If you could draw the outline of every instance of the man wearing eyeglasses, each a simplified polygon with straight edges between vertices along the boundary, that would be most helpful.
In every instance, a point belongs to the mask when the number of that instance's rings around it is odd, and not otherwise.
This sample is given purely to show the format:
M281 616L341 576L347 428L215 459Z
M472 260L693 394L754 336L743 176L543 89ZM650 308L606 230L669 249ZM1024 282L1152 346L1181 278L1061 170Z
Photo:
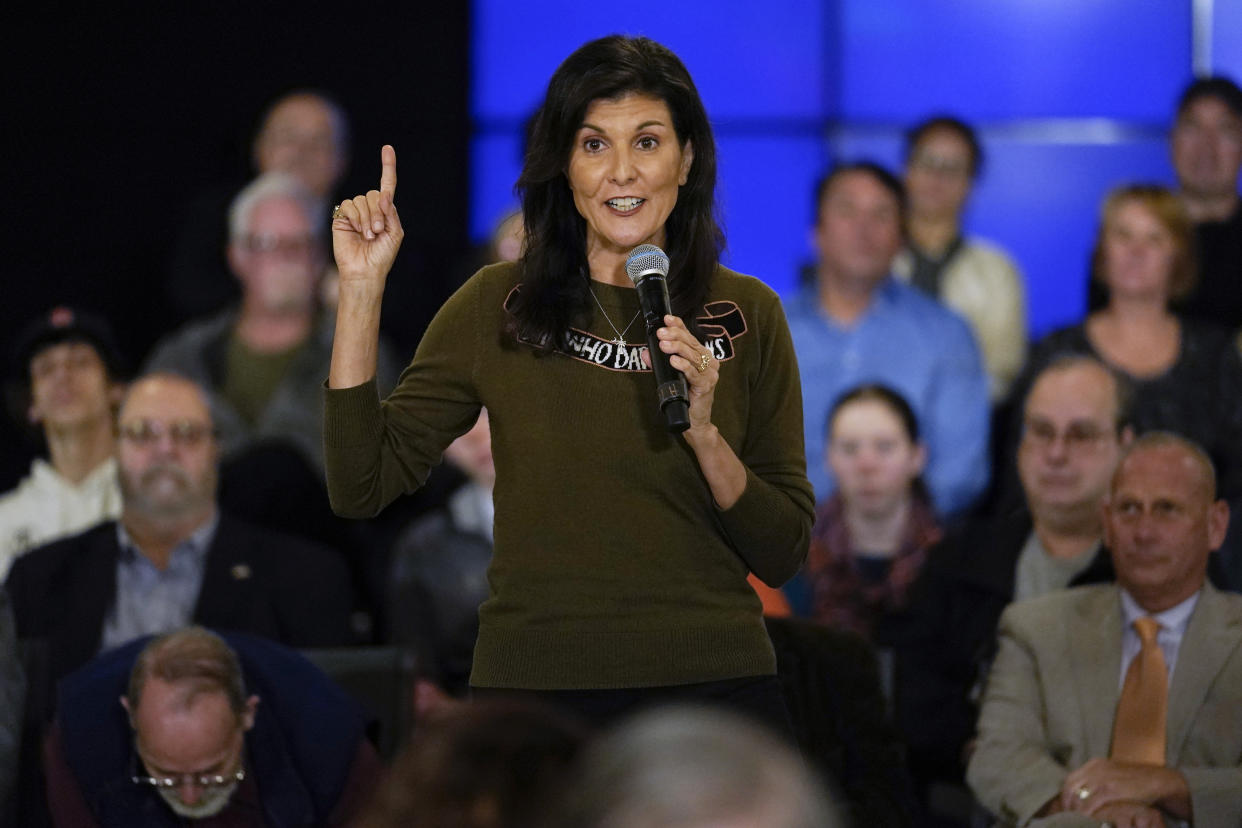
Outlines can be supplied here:
M338 198L337 188L350 160L350 126L344 109L322 92L303 88L274 99L260 117L251 147L251 165L256 175L279 171L295 178L312 196L328 206ZM227 217L229 204L241 188L241 183L231 181L206 188L188 203L172 248L173 254L165 286L171 325L218 311L236 300L238 290L224 256L223 242L228 238ZM326 206L315 213L323 215Z
M171 374L153 374L137 380L128 391L118 415L117 459L122 497L121 518L33 551L18 560L6 584L13 601L19 639L47 639L53 678L59 678L97 654L141 636L161 633L195 622L263 635L291 646L333 646L351 643L349 616L353 600L348 570L336 551L243 523L218 512L215 498L219 449L206 399L195 383Z
M196 825L200 828L279 825L344 825L365 801L381 770L377 754L364 737L364 719L355 704L315 668L295 653L270 642L242 635L219 636L201 627L190 627L147 641L136 641L88 664L62 682L58 718L50 733L44 757L53 824L60 828Z
M912 769L918 781L930 791L938 783L961 786L978 712L975 696L994 654L994 631L1002 610L1013 600L1044 594L1072 584L1111 580L1111 568L1101 548L1103 529L1099 508L1123 448L1133 436L1127 423L1128 393L1125 381L1092 357L1072 355L1056 359L1036 377L1025 400L1018 464L1026 508L994 520L972 521L952 532L932 550L912 590L909 614L902 625L897 656L895 714L909 746Z
M116 457L122 498L121 518L33 550L16 561L7 581L19 641L45 655L28 670L25 751L37 751L38 734L52 717L55 682L102 651L113 649L137 637L167 632L192 623L247 632L297 647L339 646L354 643L350 617L354 601L350 572L339 553L304 540L247 524L220 512L215 499L219 448L206 398L196 383L172 374L152 374L132 383L118 412ZM22 809L39 806L27 800Z
M95 655L138 637L167 632L192 622L257 634L294 647L333 647L354 642L349 619L354 599L348 567L336 551L221 515L215 501L216 467L220 452L206 399L195 383L175 375L146 376L131 385L118 414L117 464L123 503L120 518L31 551L17 559L5 585L11 599L19 641L42 656L28 671L25 750L36 754L39 732L51 718L55 683Z
M157 346L144 367L148 371L172 371L190 377L206 389L223 453L228 457L261 441L280 441L294 446L314 471L317 479L322 479L322 383L330 357L334 320L331 313L324 313L320 290L327 258L323 235L328 225L320 200L310 194L296 178L282 173L266 173L238 193L230 208L227 260L241 287L241 304L222 313L190 323ZM387 346L380 346L378 375L382 388L390 388L398 370Z
M1230 515L1225 502L1216 498L1216 480L1211 461L1200 446L1169 432L1150 432L1137 439L1122 457L1101 510L1117 583L1079 587L1012 604L998 623L999 648L981 705L976 749L967 776L980 801L1005 825L1112 826L1127 828L1173 825L1201 828L1233 828L1242 822L1242 596L1217 591L1206 579L1212 550L1221 544Z

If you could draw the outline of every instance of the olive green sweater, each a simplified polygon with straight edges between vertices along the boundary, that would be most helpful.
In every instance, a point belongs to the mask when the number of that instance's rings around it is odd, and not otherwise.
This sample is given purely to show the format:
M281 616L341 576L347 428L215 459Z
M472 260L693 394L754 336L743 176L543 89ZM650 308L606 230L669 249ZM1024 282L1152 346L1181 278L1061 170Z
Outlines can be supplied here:
M805 474L799 374L778 296L758 280L719 268L701 319L706 344L721 362L711 419L748 469L745 492L729 510L717 509L693 453L681 437L668 434L656 405L654 377L639 358L646 340L639 320L630 329L624 350L613 345L614 332L597 308L585 331L573 331L574 354L541 354L501 333L518 270L512 265L495 265L479 271L440 309L391 397L380 403L374 384L326 392L325 448L329 494L339 515L371 517L397 496L420 487L448 444L472 425L481 405L488 407L496 468L494 554L489 573L490 596L480 609L480 628L471 680L475 686L538 689L591 689L672 685L775 673L774 657L762 622L759 601L746 580L749 570L774 585L794 574L806 554L813 515L813 495ZM594 291L618 329L639 310L635 289L593 284Z

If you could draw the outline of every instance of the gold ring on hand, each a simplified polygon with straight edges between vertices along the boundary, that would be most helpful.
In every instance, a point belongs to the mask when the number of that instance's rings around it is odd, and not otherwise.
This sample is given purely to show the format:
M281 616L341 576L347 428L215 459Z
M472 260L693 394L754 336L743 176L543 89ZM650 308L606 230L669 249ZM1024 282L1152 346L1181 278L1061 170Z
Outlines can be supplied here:
M705 371L710 364L711 356L707 351L700 354L699 361L696 367L698 372L701 373Z
M331 219L334 220L340 216L341 210L341 206L342 205L338 204L333 207L331 214Z

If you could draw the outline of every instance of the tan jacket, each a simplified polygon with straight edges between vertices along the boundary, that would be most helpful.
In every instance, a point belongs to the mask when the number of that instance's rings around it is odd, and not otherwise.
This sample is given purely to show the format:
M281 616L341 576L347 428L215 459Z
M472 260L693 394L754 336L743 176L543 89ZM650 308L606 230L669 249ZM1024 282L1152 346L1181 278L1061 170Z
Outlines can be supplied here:
M1122 625L1119 587L1112 584L1070 589L1009 606L998 627L999 648L982 704L978 728L978 742L967 771L967 780L980 801L1007 825L1026 825L1040 808L1059 791L1067 774L1091 758L1108 756L1119 689ZM1242 823L1242 596L1219 592L1206 583L1180 645L1169 693L1167 765L1178 769L1189 783L1195 828L1235 828ZM1070 820L1054 816L1046 824L1095 824L1078 816Z

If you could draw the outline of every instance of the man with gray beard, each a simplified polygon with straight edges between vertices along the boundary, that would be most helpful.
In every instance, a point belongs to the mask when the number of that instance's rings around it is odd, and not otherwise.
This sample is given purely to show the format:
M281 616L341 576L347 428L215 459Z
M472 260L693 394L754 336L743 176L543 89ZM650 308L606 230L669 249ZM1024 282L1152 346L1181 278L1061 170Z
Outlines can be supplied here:
M350 615L354 598L348 569L338 553L305 541L242 523L218 511L215 498L219 449L206 398L194 382L172 375L155 373L132 383L119 411L116 455L122 496L121 518L34 550L16 561L6 585L13 604L18 640L36 645L47 657L38 675L30 675L30 697L36 715L47 721L51 713L51 691L56 681L97 654L141 636L163 633L194 623L257 634L294 647L337 646L352 643Z

